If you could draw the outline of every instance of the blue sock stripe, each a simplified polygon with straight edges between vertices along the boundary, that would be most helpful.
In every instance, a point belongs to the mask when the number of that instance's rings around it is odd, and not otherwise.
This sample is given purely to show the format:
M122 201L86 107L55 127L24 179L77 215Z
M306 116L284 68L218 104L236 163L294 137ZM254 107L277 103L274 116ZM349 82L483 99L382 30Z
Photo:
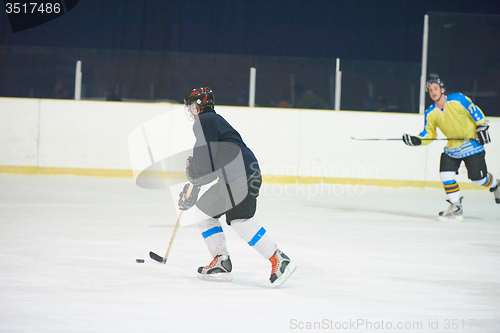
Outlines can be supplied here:
M455 183L457 181L453 180L451 180L443 182L444 185L450 185Z
M264 235L266 233L266 229L265 231L264 227L261 227L261 228L248 243L250 246L254 246Z
M202 233L203 238L205 239L213 235L218 233L223 232L223 231L222 227L218 226L217 227L213 227L207 230Z

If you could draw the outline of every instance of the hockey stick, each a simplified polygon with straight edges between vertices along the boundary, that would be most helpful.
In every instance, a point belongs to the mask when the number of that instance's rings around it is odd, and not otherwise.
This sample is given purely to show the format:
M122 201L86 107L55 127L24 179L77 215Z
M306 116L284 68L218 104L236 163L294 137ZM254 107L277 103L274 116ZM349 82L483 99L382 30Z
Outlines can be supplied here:
M351 137L351 139L359 141L399 141L403 139L401 138L357 138ZM434 141L443 140L450 140L467 141L474 140L476 139L464 138L440 138L428 139L424 138L420 140L430 140Z
M181 210L180 212L170 240L168 248L164 257L162 257L154 252L150 251L149 256L150 254L150 258L158 262L165 264L167 260L174 240L178 229L180 224L180 222L184 212L184 210ZM187 199L191 196L192 188L193 190L193 186L192 182L189 186L187 193L183 197Z

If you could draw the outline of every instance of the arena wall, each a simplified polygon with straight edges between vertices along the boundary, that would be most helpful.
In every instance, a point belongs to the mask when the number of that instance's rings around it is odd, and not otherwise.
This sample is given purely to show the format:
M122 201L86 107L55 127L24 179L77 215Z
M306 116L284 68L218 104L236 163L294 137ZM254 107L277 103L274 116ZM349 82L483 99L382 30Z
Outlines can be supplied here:
M346 111L326 111L290 109L233 107L220 106L215 109L239 131L247 145L253 150L259 160L266 183L327 183L393 186L440 187L438 171L440 156L446 141L437 141L427 146L408 147L401 141L356 141L351 138L400 138L403 133L417 134L423 129L423 115L415 114ZM190 123L184 114L182 105L166 103L141 103L7 98L0 98L0 172L26 174L65 174L116 177L132 177L152 164L170 156L193 148L194 138ZM486 146L488 169L500 177L500 118L488 117L492 142ZM458 179L463 189L476 187L467 181L467 170L462 165Z

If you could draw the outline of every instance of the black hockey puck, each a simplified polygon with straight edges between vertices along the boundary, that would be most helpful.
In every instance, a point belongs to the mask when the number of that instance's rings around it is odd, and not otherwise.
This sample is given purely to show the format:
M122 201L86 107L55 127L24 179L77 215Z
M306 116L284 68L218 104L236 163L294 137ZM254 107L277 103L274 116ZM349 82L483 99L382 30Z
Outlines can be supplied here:
M144 259L136 259L136 263L144 263Z

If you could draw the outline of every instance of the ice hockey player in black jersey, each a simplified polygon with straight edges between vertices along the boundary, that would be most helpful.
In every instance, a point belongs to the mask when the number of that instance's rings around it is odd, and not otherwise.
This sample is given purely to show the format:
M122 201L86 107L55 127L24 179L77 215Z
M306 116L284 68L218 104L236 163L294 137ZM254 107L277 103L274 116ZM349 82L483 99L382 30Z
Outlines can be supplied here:
M214 92L209 87L198 87L191 90L184 99L186 113L194 121L193 128L196 140L192 156L187 159L186 175L190 183L194 185L190 196L185 198L190 184L186 184L179 196L179 209L184 210L192 209L191 214L195 219L204 240L213 259L209 265L198 268L198 278L219 281L232 281L232 264L226 244L225 236L219 218L225 214L227 224L247 243L272 264L270 282L276 286L280 285L292 274L297 266L282 252L266 230L254 217L257 206L257 198L262 181L259 164L253 152L246 146L238 132L220 115L215 112ZM214 183L199 199L198 198L201 186Z

